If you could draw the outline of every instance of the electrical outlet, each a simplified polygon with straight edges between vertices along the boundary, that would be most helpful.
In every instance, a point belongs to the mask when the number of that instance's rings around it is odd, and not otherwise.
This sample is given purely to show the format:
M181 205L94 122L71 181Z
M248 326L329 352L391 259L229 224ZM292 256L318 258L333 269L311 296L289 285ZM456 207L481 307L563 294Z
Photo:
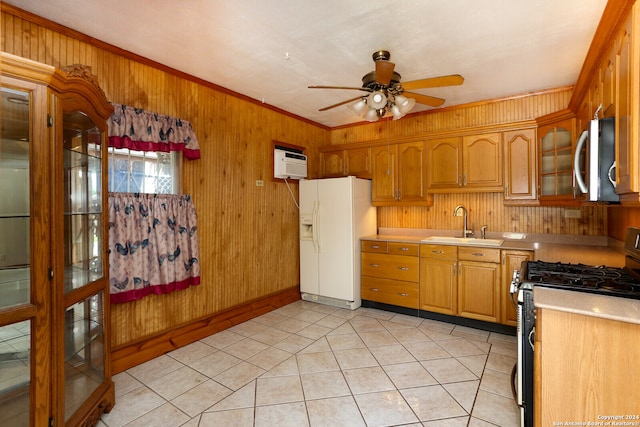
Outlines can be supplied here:
M564 212L564 218L580 219L581 217L581 210L579 209L565 209Z
M256 180L256 186L259 187L263 187L264 185L264 184L263 180Z

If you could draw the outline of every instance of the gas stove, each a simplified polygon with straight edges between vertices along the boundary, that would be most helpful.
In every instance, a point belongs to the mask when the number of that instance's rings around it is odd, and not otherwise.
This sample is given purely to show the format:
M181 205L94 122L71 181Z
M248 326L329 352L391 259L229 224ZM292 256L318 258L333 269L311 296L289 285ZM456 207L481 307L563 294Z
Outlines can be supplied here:
M520 273L520 288L525 289L531 289L535 286L542 286L575 291L586 292L618 297L640 299L640 281L624 268L620 268L601 266L592 266L581 264L555 263L540 261L529 261L524 263Z
M640 228L628 227L625 242L625 268L554 262L534 261L525 261L519 271L515 270L511 287L511 297L517 308L517 344L518 354L517 363L512 375L516 390L516 401L520 408L521 416L521 427L533 427L534 399L534 345L536 310L534 302L534 287L548 287L573 291L594 293L608 297L630 298L640 300Z

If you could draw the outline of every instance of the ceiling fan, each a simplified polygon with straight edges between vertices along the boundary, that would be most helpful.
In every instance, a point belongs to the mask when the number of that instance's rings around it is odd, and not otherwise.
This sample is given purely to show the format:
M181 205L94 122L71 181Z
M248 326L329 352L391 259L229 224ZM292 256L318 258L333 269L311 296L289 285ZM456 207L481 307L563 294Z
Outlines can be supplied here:
M348 107L362 118L371 122L375 121L382 117L388 112L392 113L394 121L401 118L417 103L434 107L438 107L444 103L445 99L414 93L409 90L458 85L464 83L464 78L458 74L421 79L400 83L401 77L395 70L395 63L389 62L390 54L387 50L380 50L373 53L372 57L375 64L375 69L362 77L362 87L328 86L308 86L313 89L328 89L355 90L368 92L368 94L349 99L320 109L319 111L325 111L346 104L357 101Z

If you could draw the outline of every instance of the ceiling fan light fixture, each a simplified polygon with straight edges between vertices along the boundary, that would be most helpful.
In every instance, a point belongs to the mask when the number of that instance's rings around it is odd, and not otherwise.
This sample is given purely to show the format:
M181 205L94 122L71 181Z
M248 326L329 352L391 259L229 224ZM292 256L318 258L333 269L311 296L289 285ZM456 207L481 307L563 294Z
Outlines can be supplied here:
M378 112L377 110L373 108L369 108L369 110L365 113L363 117L366 121L370 122L374 122L378 120L379 118Z
M374 109L380 109L384 108L387 104L387 97L385 93L381 91L374 91L367 97L367 102L370 107Z
M390 110L393 116L393 120L397 120L403 117L407 113L402 113L399 108L395 103L391 108Z
M368 107L365 98L361 98L361 99L357 101L354 103L348 105L348 108L352 111L357 115L361 117L366 113Z
M397 95L396 97L395 95L395 105L397 105L401 113L404 115L410 111L415 105L416 102L415 99L406 97L401 95Z

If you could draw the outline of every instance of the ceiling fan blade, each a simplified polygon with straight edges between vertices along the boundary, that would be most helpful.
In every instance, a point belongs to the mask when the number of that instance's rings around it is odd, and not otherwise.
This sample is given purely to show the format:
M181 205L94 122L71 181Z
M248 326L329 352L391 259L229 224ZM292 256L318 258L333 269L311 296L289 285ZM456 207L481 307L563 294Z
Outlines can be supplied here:
M445 101L444 99L425 95L415 93L407 92L406 91L401 94L407 97L415 99L416 102L421 104L430 106L434 107L438 107L442 105Z
M401 83L402 88L406 90L410 90L428 88L448 86L460 85L464 82L464 78L457 74L453 75L443 76L410 81Z
M325 111L342 105L358 100L362 98L362 96L360 96L344 101L319 109L319 111Z
M308 88L317 89L332 89L353 90L357 90L362 91L371 92L372 90L368 88L358 87L354 87L334 86L308 86Z
M382 60L378 60L375 62L376 68L375 73L376 83L385 86L389 86L394 72L395 64L388 61Z

